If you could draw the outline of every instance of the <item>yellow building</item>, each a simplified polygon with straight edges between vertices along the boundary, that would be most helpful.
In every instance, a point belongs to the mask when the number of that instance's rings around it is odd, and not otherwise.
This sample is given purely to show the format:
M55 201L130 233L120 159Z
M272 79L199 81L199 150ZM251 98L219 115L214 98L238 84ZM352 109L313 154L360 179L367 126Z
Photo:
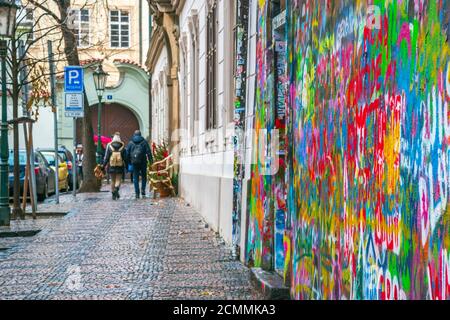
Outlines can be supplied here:
M108 135L120 130L125 136L138 129L149 135L150 129L150 122L148 88L148 75L144 65L149 44L150 24L148 4L146 0L73 0L65 22L75 35L81 65L85 66L85 88L88 95L89 107L96 108L97 100L92 79L92 71L98 63L102 62L104 69L110 74L104 97L105 104L102 115L102 135ZM63 84L62 74L66 63L64 51L64 43L60 27L56 24L54 15L58 18L62 17L55 1L35 1L27 0L22 2L21 17L17 20L24 29L34 29L26 35L29 56L43 61L43 65L48 71L48 58L47 41L52 39L52 46L55 56L58 81L58 133L60 145L72 146L73 137L72 118L66 118L64 113ZM43 139L36 138L35 143L36 147L47 147L53 136L53 115L50 110L45 108L41 111L40 119L36 125L41 129ZM97 113L94 109L93 125L96 133ZM43 9L51 9L49 13Z

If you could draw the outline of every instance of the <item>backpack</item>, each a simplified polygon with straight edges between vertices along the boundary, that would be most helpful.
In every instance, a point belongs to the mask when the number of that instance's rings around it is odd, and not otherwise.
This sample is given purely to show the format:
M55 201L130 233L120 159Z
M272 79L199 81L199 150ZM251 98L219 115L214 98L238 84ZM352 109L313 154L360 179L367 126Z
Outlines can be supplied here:
M139 143L141 144L136 144L131 153L131 162L133 165L137 165L144 164L146 160L145 158L146 154L144 147L144 142Z
M112 154L110 158L110 167L122 167L124 166L124 162L122 156L122 152L124 148L123 145L119 150L115 150L113 146L111 144L110 147Z

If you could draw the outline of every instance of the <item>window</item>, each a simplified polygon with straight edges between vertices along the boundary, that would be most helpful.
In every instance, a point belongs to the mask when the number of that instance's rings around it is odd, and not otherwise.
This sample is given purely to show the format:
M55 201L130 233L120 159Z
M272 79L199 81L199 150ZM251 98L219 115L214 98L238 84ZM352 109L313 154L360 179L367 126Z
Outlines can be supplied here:
M159 142L159 93L158 88L159 84L155 81L153 85L152 100L153 98L152 107L154 111L153 114L154 119L152 124L154 132L152 137L153 141Z
M38 153L35 153L35 163L38 164L40 165L38 166L45 166L45 162L42 158Z
M25 10L20 14L24 16L18 18L19 23L18 28L18 32L22 33L25 36L26 40L25 40L27 44L30 44L34 39L33 28L34 22L34 18L33 9L31 8L25 8Z
M190 107L190 127L191 137L195 137L198 133L197 131L198 115L198 94L199 64L199 52L197 40L197 29L194 25L191 35L191 49L190 56L191 60L190 64L191 68L190 72L191 82L191 87L190 91L191 96Z
M110 13L110 44L112 48L130 48L130 17L128 11L118 10L111 10Z
M90 31L89 10L87 9L74 9L70 12L73 18L74 34L77 41L77 46L82 48L90 46Z
M162 82L162 77L160 77L160 81L161 81L160 85L159 104L159 118L159 139L160 141L164 141L164 140L165 122L166 124L165 117L164 98L164 86Z
M188 83L187 59L187 55L185 45L186 41L184 37L183 40L181 47L181 54L182 58L181 63L182 63L181 70L182 74L181 75L182 83L181 87L182 93L182 107L180 111L181 113L181 129L187 130L188 128L188 124L187 120L188 116L188 87L187 83Z
M188 22L190 42L188 50L185 50L190 54L186 57L189 67L189 92L190 96L189 109L189 131L191 139L191 150L194 145L196 136L198 138L199 124L199 50L199 27L198 14L197 10L191 10Z
M207 89L207 111L206 109L207 116L206 121L207 119L206 128L209 129L213 129L217 127L217 108L216 103L217 87L217 83L216 79L217 75L217 12L216 3L214 3L209 12L207 18Z
M27 160L27 156L26 152L22 151L19 151L19 165L25 165ZM10 167L13 167L14 165L14 151L12 150L10 150L9 153L8 163Z
M228 83L234 83L237 78L237 69L235 64L237 55L237 42L236 44L237 36L236 6L231 2L229 5L228 27L227 25L228 30L227 34L229 38L227 39L231 44L232 50L232 54L228 56L228 60L227 62L231 69L230 74L230 79ZM229 123L235 122L234 121L234 85L229 86L228 97L230 100L227 102L228 106L227 111L228 117L227 119Z

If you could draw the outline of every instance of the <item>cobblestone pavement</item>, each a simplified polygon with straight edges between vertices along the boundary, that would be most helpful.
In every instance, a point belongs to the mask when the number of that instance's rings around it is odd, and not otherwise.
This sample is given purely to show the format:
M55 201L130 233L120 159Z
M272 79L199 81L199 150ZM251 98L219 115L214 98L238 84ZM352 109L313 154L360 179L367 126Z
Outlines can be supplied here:
M113 203L108 192L78 195L75 201L71 195L63 195L58 206L51 200L40 206L40 211L54 212L71 211L66 216L58 217L52 215L35 220L13 221L10 228L0 227L0 233L35 230L42 230L34 237L0 237L0 299L177 299L261 299L251 286L249 270L237 261L233 260L230 251L216 234L207 228L200 215L179 199L147 199L135 200L130 185L125 185L122 191L122 200Z

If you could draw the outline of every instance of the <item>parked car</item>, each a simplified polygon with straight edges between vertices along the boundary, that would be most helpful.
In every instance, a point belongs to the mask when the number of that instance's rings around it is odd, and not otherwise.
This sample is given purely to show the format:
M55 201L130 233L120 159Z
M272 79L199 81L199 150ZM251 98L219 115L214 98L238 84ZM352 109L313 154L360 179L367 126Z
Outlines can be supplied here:
M69 178L68 176L69 182L69 186L70 190L73 190L73 175L75 167L74 158L72 154L66 147L63 146L58 149L58 154L62 157L63 161L67 163ZM46 148L44 149L39 149L40 152L53 153L54 153L54 149L50 148ZM78 189L81 183L81 178L78 174L77 177L77 184L76 188Z
M54 171L50 167L48 163L44 157L39 153L35 151L34 158L34 164L36 180L36 185L38 200L42 201L46 199L50 193L55 193L55 180ZM27 155L25 150L19 150L20 181L20 196L24 195L23 194L24 183L25 177L26 163L26 159ZM9 155L9 192L10 196L13 196L14 172L14 155L12 150L10 150Z
M58 158L59 166L58 171L59 185L59 189L60 191L64 190L65 192L69 191L69 180L68 165L58 153ZM55 154L54 152L50 152L39 150L39 152L47 161L49 165L52 169L55 173L56 171L56 165Z

